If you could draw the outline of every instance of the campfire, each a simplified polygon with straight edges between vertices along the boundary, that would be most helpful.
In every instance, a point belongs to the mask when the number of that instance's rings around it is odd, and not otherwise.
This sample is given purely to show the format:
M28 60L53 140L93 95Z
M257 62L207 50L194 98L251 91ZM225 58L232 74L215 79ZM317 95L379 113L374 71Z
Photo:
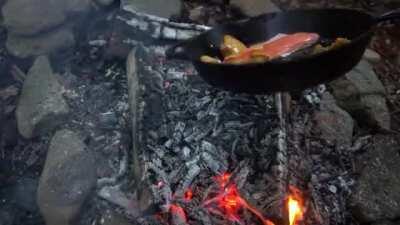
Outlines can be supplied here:
M309 29L308 20L286 20L286 10L308 3L310 7L326 8L345 1L315 0L282 1L278 0L119 0L52 1L0 0L3 25L0 32L0 224L71 225L360 225L394 225L400 222L400 156L399 151L400 67L393 62L399 62L399 24L389 21L400 14L396 11L386 14L376 11L375 21L386 21L375 28L380 31L373 39L363 57L360 47L357 54L340 54L358 46L356 40L366 45L368 40L347 34L363 29L342 29L356 21L351 15L361 15L368 11L358 12L364 1L354 1L349 10L308 10L292 14L296 16L314 12L315 18L334 16L321 30ZM252 19L235 22L215 33L215 25L264 14L266 8L284 12L257 17L254 32L245 32L253 24ZM357 62L345 58L362 56L360 63L349 72L346 63L346 75L335 71L341 65L340 61ZM338 22L341 17L328 12L351 12L347 24ZM307 27L268 34L279 28L288 28L301 22ZM256 38L260 30L268 35Z
M231 174L227 172L213 178L215 182L213 189L207 194L205 200L199 204L206 209L210 213L230 223L239 224L245 224L242 218L244 218L243 214L246 210L253 215L259 222L255 224L272 225L281 224L279 223L275 223L263 216L263 213L258 210L247 202L240 194L235 183L231 179ZM302 220L305 213L304 201L301 191L290 185L290 193L286 198L286 202L284 210L287 217L282 224L287 225L301 225ZM168 213L163 216L159 213L159 219L163 221L168 221L168 217L173 218L178 218L181 222L186 223L188 222L187 216L184 208L178 203L171 203L168 208ZM188 189L184 194L183 199L185 203L189 203L198 197L193 194L192 189ZM161 188L163 184L159 183L157 186Z

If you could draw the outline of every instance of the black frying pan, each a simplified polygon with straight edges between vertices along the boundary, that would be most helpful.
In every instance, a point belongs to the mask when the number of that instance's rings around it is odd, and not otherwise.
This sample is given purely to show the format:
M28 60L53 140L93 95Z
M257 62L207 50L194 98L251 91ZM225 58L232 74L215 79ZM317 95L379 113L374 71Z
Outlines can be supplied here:
M257 17L226 24L218 26L190 40L178 44L167 51L167 57L183 59L192 61L200 76L207 82L212 85L226 90L256 94L263 94L281 91L293 91L300 90L330 81L350 71L361 59L364 52L372 37L375 25L383 21L400 18L400 10L393 11L377 18L359 11L347 9L322 9L318 10L299 10L261 15ZM353 40L351 43L340 48L319 54L296 58L292 60L281 61L277 60L259 64L230 65L226 64L210 64L204 63L199 60L202 55L219 56L219 47L225 34L230 34L247 44L252 44L265 41L280 33L294 33L297 32L314 32L325 38L332 39L343 37Z

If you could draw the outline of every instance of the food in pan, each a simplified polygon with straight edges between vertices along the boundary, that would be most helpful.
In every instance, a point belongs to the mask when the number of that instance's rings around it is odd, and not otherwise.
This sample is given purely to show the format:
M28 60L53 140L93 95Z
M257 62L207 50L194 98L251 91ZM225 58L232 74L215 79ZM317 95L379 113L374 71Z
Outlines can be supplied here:
M315 33L311 33L299 32L301 33L287 34L279 34L267 41L249 46L247 46L239 40L230 35L225 35L223 38L223 42L220 48L221 54L224 58L222 60L214 57L204 55L199 59L203 62L221 64L219 63L234 64L261 63L275 59L286 57L300 50L307 49L311 46L315 46L309 54L315 54L337 48L350 42L348 39L342 38L337 38L334 43L328 46L324 46L318 43L320 39L319 35Z
M336 49L342 46L350 43L350 40L346 38L336 38L334 42L333 42L329 45L328 46L324 46L320 44L318 44L314 47L313 52L315 54L316 54L327 51L331 50Z
M225 35L223 39L223 42L221 46L221 52L224 57L239 54L247 49L247 46L237 39L230 35Z
M294 52L307 47L317 42L319 38L319 35L314 33L296 33L289 35L284 35L271 41L266 42L252 46L238 54L232 55L225 57L224 62L230 63L234 63L253 62L253 58L259 58L260 56L264 56L265 60L271 60L282 56L283 57L288 55Z
M205 55L204 55L203 56L202 55L200 59L202 62L209 63L221 63L221 60L217 58Z

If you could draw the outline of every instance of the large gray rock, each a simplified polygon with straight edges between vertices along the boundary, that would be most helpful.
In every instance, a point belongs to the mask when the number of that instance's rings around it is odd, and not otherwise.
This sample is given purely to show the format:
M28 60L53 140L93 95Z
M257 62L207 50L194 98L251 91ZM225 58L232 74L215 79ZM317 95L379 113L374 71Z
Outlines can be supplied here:
M386 98L384 96L376 95L367 95L361 97L361 103L364 105L362 113L360 116L360 121L364 121L372 126L377 127L383 128L387 130L389 130L391 126L391 122L390 113L386 102Z
M376 52L374 50L367 48L363 56L364 59L371 63L377 63L381 60L381 56Z
M2 11L4 18L4 23L10 33L14 35L30 36L40 34L48 31L62 24L70 13L83 13L89 11L92 1L93 0L34 0L36 1L28 0L11 0L6 3L2 9Z
M358 179L352 196L350 200L352 207L354 216L363 223L385 220L392 220L400 217L400 163L399 144L394 137L386 136L377 136L374 137L372 146L362 158L362 159L356 161L357 166L361 171L360 177Z
M331 94L325 93L322 99L320 106L320 111L316 111L313 116L315 123L314 131L319 132L322 138L332 143L335 143L339 146L346 147L350 147L352 141L354 122L352 118L348 113L337 106L335 101Z
M121 0L121 4L122 8L128 11L131 10L139 11L140 12L154 15L167 18L171 17L173 15L179 14L182 6L181 0L167 0L169 1L163 0Z
M270 0L231 0L230 3L232 6L238 9L243 13L248 16L251 17L257 16L261 14L280 11L280 9Z
M49 148L44 168L40 178L38 190L38 205L47 225L71 225L78 216L82 206L92 191L96 183L96 171L94 157L87 149L81 138L75 133L69 130L61 130L56 133L52 139Z
M68 13L84 13L89 11L91 7L92 1L93 0L63 0L61 1L59 0L59 7L63 9L66 14L68 15Z
M353 70L344 76L328 84L332 88L332 92L337 101L338 105L351 114L359 123L386 129L390 129L390 116L385 97L385 89L383 85L376 75L370 63L363 59Z
M8 34L6 45L7 50L13 55L20 58L24 58L41 55L48 54L64 49L66 49L74 45L75 42L74 37L70 29L65 27L61 27L53 31L30 37L20 36L12 34Z
M15 34L22 35L33 35L48 30L57 26L61 24L65 21L65 15L63 11L63 8L59 7L58 1L50 0L8 0L2 9L4 19L4 23L6 27L8 27L9 31Z
M20 134L26 138L31 138L54 129L64 121L69 111L68 105L62 95L63 89L57 78L57 75L53 74L49 60L44 56L38 57L29 71L23 86L16 111L17 124Z

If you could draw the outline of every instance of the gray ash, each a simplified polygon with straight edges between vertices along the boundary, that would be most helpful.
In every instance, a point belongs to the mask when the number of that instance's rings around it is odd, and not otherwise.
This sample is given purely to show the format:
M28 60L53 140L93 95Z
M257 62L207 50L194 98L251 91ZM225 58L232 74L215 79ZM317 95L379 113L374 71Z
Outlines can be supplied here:
M216 185L212 177L228 172L233 172L235 178L245 194L253 193L261 195L255 203L262 209L273 207L269 198L276 190L274 179L265 179L276 156L277 146L277 137L279 130L279 120L273 96L254 96L243 94L235 94L213 88L206 84L196 75L191 75L193 68L189 63L175 61L171 62L163 60L163 56L148 52L143 48L138 55L139 61L140 96L139 110L143 115L140 144L143 148L141 156L146 167L145 176L153 190L153 195L161 205L168 207L168 204L182 200L186 191L190 189L195 190L194 200L190 204L186 203L188 209L199 209L187 211L192 224L201 224L200 215L208 212L201 204L207 197L207 189ZM157 184L164 184L160 188Z

